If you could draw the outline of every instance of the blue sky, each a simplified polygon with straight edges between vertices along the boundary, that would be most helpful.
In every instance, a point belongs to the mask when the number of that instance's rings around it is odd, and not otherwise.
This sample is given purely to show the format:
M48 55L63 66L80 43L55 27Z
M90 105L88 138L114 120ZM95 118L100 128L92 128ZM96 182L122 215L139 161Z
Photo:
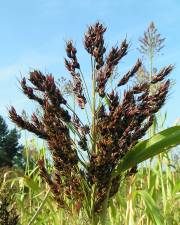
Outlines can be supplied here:
M180 0L151 0L147 1L143 0L95 0L65 0L33 0L29 1L19 0L13 1L8 0L4 1L0 0L0 113L12 126L7 117L7 107L14 105L20 113L23 108L28 109L32 107L27 99L24 97L19 88L18 80L22 76L27 76L28 72L34 68L42 70L44 72L51 72L57 78L68 75L64 68L63 59L65 55L64 46L65 48L65 40L72 39L75 41L78 52L87 81L89 76L88 72L89 60L88 55L83 49L82 45L83 35L88 25L93 23L98 20L104 23L108 28L106 36L106 42L110 47L113 43L118 44L125 36L132 43L128 54L121 67L131 67L135 60L140 55L136 49L138 45L138 39L143 33L151 21L154 21L160 33L166 38L165 47L163 51L164 55L159 58L158 62L162 67L170 63L175 64L176 67L171 76L176 81L176 85L172 89L164 110L168 112L168 125L172 125L176 119L180 117Z

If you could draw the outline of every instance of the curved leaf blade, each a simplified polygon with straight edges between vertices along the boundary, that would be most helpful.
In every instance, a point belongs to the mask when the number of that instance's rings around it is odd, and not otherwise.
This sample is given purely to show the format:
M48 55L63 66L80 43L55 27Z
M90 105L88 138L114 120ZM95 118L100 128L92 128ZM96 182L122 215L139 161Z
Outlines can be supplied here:
M162 225L164 224L163 217L160 210L157 206L157 205L154 200L148 192L143 190L141 190L137 192L143 199L145 203L147 210L148 213L152 220L157 225Z
M127 170L148 159L153 157L154 156L167 150L180 144L180 126L175 126L164 130L159 133L154 135L154 136L149 139L142 141L139 143L126 154L120 162L115 171L116 174Z

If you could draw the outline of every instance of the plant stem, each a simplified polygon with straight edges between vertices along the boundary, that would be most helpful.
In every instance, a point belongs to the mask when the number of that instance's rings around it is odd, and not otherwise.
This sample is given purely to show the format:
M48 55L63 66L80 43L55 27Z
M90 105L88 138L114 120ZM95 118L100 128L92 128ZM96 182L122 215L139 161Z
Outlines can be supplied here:
M80 72L85 88L84 87L85 91L85 92L87 99L87 100L89 104L89 106L91 106L91 102L88 90L86 82L83 74L80 68Z
M95 124L95 115L96 99L96 77L95 62L92 61L92 57L91 56L92 72L92 137L93 141L92 146L92 152L96 152L96 133L95 129L96 131Z
M34 215L28 224L29 225L33 224L36 219L38 215L42 209L48 197L50 190L50 188L49 188L42 202Z
M154 55L153 47L150 47L149 57L150 65L150 75L149 80L151 83L152 78L153 68L153 53ZM152 160L150 159L148 171L148 179L149 177L148 182L148 188L150 188L151 184L150 186L151 174L151 162ZM149 129L149 138L151 138L151 136L156 132L153 132L153 130L152 125ZM150 87L150 94L151 92L151 85ZM154 124L154 121L153 122Z

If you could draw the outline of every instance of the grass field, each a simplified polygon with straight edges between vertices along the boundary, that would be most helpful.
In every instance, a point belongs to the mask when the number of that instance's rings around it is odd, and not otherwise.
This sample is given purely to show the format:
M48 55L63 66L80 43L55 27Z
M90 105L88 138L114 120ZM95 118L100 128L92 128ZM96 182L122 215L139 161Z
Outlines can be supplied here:
M180 168L179 159L176 154L179 150L175 150L173 154L162 154L154 159L153 162L148 161L144 163L145 167L141 165L137 173L127 178L129 179L122 178L120 188L114 199L109 201L107 224L117 225L121 224L128 225L161 225L178 225L180 222L179 213L180 215ZM55 201L49 191L49 186L43 182L39 175L39 170L33 162L45 155L45 148L39 149L34 148L33 152L30 153L31 146L26 145L27 160L25 173L11 169L4 169L1 173L1 190L4 194L12 197L10 207L15 204L18 217L19 224L28 225L32 224L41 225L77 225L90 224L85 210L80 205L75 207L70 203L70 211L62 209L58 209ZM47 165L49 170L52 170L51 166Z

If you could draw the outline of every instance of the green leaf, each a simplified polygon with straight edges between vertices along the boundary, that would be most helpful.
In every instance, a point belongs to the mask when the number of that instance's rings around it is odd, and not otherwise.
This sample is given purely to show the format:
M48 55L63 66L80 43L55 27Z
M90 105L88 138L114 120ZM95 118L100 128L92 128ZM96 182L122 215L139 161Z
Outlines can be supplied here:
M173 189L173 196L179 195L177 194L179 193L180 195L180 180L177 180L175 185Z
M147 213L155 223L155 224L159 225L163 225L164 224L163 220L163 216L161 214L160 210L157 206L157 205L154 200L151 196L147 191L141 190L142 191L137 191L137 194L141 195L141 196L143 199L145 203L146 207L146 211Z
M24 176L24 180L26 185L27 186L33 190L34 191L39 191L40 189L38 185L38 183L37 183L32 179L28 176Z
M115 171L115 174L120 173L129 169L146 160L154 156L167 150L180 144L180 126L176 126L169 128L155 135L149 139L140 142L125 155L118 165Z
M110 102L107 96L105 94L104 100L105 98L105 103L109 106L110 106Z

